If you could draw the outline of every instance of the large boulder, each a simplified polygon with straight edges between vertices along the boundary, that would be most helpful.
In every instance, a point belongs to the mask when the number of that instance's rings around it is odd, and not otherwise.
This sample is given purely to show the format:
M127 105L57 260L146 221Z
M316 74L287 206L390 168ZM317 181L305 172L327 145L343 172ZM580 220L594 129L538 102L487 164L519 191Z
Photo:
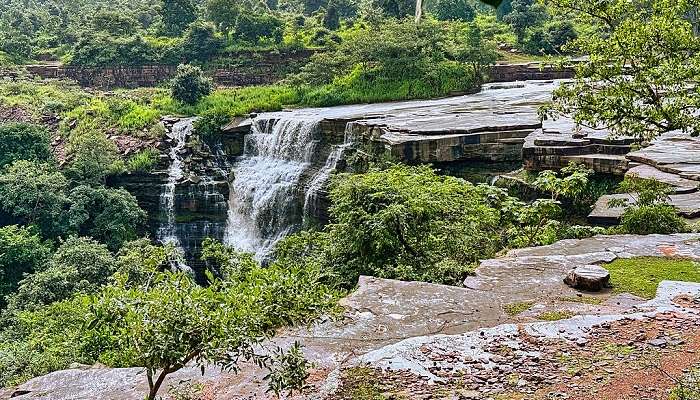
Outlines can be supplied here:
M579 266L569 271L564 281L568 285L574 288L589 291L599 291L608 285L610 278L610 274L606 269L596 265L585 265L583 266Z

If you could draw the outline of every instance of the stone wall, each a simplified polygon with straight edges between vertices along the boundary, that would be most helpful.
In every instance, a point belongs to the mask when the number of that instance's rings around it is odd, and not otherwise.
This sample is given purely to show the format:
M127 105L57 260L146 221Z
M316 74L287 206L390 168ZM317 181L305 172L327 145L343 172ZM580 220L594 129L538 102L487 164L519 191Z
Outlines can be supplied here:
M244 86L268 84L274 83L299 70L308 60L314 52L310 50L300 50L296 51L240 52L231 54L220 59L206 71L218 86ZM83 86L102 88L130 88L156 86L170 79L175 73L176 67L171 65L124 66L104 67L86 67L41 64L26 66L29 73L42 78L61 79L73 79ZM491 82L507 82L529 80L569 79L573 77L573 68L559 69L553 66L541 67L541 63L524 63L522 64L499 64L492 67L489 74ZM0 76L5 76L1 70Z
M309 50L295 50L293 51L243 52L232 53L223 57L213 65L206 72L218 86L244 86L270 84L279 81L289 74L298 71L314 52ZM73 79L83 86L102 88L130 88L156 86L175 76L176 66L168 65L95 67L62 66L58 65L41 64L27 66L27 70L30 74L47 79Z
M538 62L530 63L508 64L499 64L492 66L489 76L491 82L508 82L530 80L542 80L565 79L570 79L574 77L574 71L573 67L567 67L561 68L551 65L548 66Z

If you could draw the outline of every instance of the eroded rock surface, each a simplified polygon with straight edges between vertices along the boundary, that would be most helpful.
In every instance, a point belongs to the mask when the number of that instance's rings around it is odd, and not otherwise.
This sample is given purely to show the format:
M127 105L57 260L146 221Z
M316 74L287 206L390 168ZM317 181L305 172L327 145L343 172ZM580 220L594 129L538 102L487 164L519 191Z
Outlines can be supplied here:
M631 149L632 138L609 138L609 132L577 126L572 121L565 118L561 118L554 121L546 121L543 127L531 133L525 140L523 151L524 168L528 170L539 171L547 169L559 170L572 162L583 164L597 172L605 174L624 175L628 168L628 161L625 156Z

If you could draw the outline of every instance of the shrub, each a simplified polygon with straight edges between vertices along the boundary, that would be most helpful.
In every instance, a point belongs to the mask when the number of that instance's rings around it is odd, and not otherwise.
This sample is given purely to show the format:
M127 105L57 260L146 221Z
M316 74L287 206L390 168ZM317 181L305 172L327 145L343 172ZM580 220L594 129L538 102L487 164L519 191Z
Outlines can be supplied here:
M120 159L116 145L112 140L108 139L103 131L97 130L87 130L84 132L75 132L70 136L67 149L70 160L66 169L66 175L71 178L74 182L91 184L95 185L104 184L107 176L114 171L118 165L117 162Z
M0 310L5 306L5 297L16 290L18 284L25 274L34 272L44 261L48 257L50 249L48 245L44 244L39 236L27 228L14 225L0 228L0 272Z
M652 205L646 205L629 207L624 213L621 220L621 226L625 232L633 234L669 234L682 232L687 229L687 224L677 213L674 207L666 204L654 204Z
M667 184L651 179L644 179L633 176L627 176L619 186L619 190L624 193L629 193L635 201L631 204L625 199L615 199L608 202L608 207L615 207L622 206L626 208L622 216L620 227L625 232L635 234L668 234L681 232L688 229L688 225L677 213L674 207L668 204L669 195L674 190Z
M198 67L182 64L178 66L176 75L171 82L171 93L173 98L183 103L192 105L196 103L203 97L208 95L212 90L212 81L204 76L202 70Z
M46 266L22 280L16 293L8 296L8 310L13 313L25 310L36 310L46 305L67 299L78 293L93 293L106 283L116 269L116 262L106 246L88 238L71 237L59 247Z
M19 222L26 225L36 225L45 237L54 237L65 232L67 223L65 210L69 201L65 193L68 186L67 180L53 165L43 164L20 160L6 167L0 175L0 208Z
M50 134L46 129L40 126L24 123L9 123L5 124L0 124L0 168L19 160L42 161L49 161L53 158L50 143Z
M127 162L126 167L129 172L136 173L146 173L152 171L159 161L160 154L157 150L149 148L141 151L130 157Z
M479 259L493 255L499 248L498 232L501 221L499 211L487 205L479 190L465 181L455 178L438 176L428 167L409 167L397 165L384 171L374 170L361 175L344 176L333 181L330 193L332 204L330 211L332 223L327 228L328 240L334 273L347 285L354 285L359 275L369 275L395 279L453 283L460 282L467 274L468 266Z
M182 54L185 59L191 62L197 61L200 62L206 62L219 53L223 46L223 41L216 34L215 28L212 24L208 23L195 22L188 27L184 35L182 45Z
M71 232L81 235L88 235L108 245L110 249L115 251L119 249L123 243L136 239L146 219L146 213L138 205L136 198L125 189L112 189L101 186L95 187L87 185L81 185L72 189L68 195L70 199L69 222Z

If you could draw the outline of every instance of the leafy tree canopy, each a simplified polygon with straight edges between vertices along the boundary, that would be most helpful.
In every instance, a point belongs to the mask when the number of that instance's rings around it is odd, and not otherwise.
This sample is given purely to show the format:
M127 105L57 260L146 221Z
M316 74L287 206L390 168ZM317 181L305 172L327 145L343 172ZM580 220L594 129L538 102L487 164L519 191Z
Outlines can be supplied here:
M604 35L579 37L566 47L577 53L588 55L587 60L577 65L576 80L555 90L553 104L542 111L543 117L571 116L582 125L609 129L616 134L633 136L642 139L650 139L666 131L681 130L697 135L700 131L700 119L696 113L700 103L700 93L694 83L700 75L700 39L694 32L693 26L687 18L689 11L699 6L695 0L619 0L600 2L582 2L574 0L549 0L549 4L562 11L571 13L603 28Z
M50 134L44 127L23 123L10 123L6 124L0 124L0 168L19 160L27 160L43 162L52 160L52 154L50 144Z

